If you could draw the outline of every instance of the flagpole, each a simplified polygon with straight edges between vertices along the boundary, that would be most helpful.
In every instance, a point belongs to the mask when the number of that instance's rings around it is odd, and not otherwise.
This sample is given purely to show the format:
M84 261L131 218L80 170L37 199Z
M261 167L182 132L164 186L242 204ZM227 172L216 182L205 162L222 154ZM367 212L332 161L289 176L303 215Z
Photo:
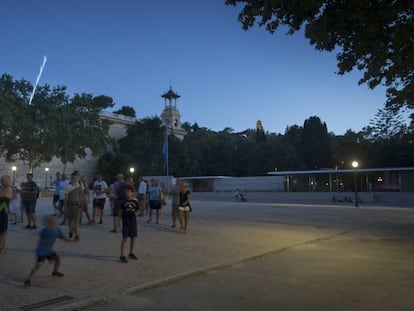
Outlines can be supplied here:
M165 133L166 137L166 146L167 144L166 151L166 176L168 176L169 172L169 151L168 134L168 122L166 125L166 129Z
M169 150L168 143L168 127L169 125L167 121L164 125L165 127L163 143L163 147L162 151L164 158L164 168L166 171L166 176L168 176L169 170Z

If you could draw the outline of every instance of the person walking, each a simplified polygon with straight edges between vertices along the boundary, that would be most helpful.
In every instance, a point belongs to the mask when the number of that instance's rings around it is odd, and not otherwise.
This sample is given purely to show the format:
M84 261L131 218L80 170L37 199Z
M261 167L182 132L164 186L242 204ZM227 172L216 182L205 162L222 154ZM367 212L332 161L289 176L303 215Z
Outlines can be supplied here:
M33 180L33 173L28 173L26 177L27 178L27 182L21 184L21 203L26 212L28 224L23 229L37 229L36 222L36 217L35 212L38 196L39 198L40 192L39 188Z
M13 196L13 190L11 184L11 180L9 175L3 175L0 180L1 187L0 192L0 254L7 253L7 237L8 227L10 208L10 202Z
M187 231L189 219L189 215L191 210L190 203L190 192L187 187L186 183L181 183L180 187L180 191L179 195L180 199L179 213L180 227L180 232L185 234Z
M117 181L113 184L114 190L114 194L115 198L114 199L113 220L113 229L109 232L113 233L117 233L120 226L121 214L121 210L122 206L125 201L125 188L126 184L124 179L124 175L122 173L118 173L120 174L117 174Z
M68 222L69 234L70 239L74 234L74 240L79 240L79 231L78 233L79 225L79 221L81 210L81 205L83 201L83 195L84 197L83 188L79 181L79 177L78 173L74 172L71 175L71 182L65 189L64 209L66 218Z
M39 240L38 245L35 251L36 259L35 266L31 270L28 276L24 282L25 286L31 286L31 280L35 274L40 268L43 263L47 260L49 262L53 262L54 264L52 276L61 277L65 275L59 271L61 261L60 257L53 249L56 239L59 238L68 241L67 237L65 237L63 233L57 225L56 220L54 216L45 216L44 223L45 227L40 231L39 236Z
M137 218L140 209L139 204L135 196L135 190L133 185L127 184L125 187L125 201L122 206L122 239L120 253L120 262L127 263L128 261L126 258L124 250L128 238L130 239L129 252L128 258L136 260L138 259L134 253L135 241L137 237Z
M164 182L161 182L160 185L160 216L163 220L164 219L166 214L165 209L166 203L167 205L168 196L168 192Z
M52 200L52 204L54 209L54 214L56 215L60 214L59 197L59 186L61 178L60 173L61 172L56 172L56 178L52 181L52 185L54 188L54 192Z
M83 214L85 214L87 218L87 224L91 224L91 219L88 210L88 205L90 201L90 192L89 187L86 176L82 176L80 180L81 184L83 188L83 201L81 204L81 210L79 220L79 225L82 225L82 218Z
M170 195L172 196L171 213L173 224L172 222L171 228L175 228L176 226L176 221L178 216L179 218L179 213L180 197L179 192L180 194L180 184L181 182L179 178L176 178L176 182L171 188Z
M21 194L20 196L21 191L20 187L16 186L12 187L12 189L13 194L12 199L10 203L11 208L10 209L11 220L11 224L16 225L19 221L18 217L23 218L23 211L21 207Z
M146 201L147 183L144 181L143 177L140 177L140 180L138 188L138 200L141 211L141 215L144 216L145 216L149 213L148 212L146 208Z
M65 225L66 223L66 218L64 210L65 188L70 184L70 182L64 172L61 176L61 179L59 183L59 208L60 213L59 213L58 217L62 217L63 215L63 218L60 224L61 225Z
M93 189L93 206L92 219L91 223L95 223L95 217L99 212L99 224L103 223L104 210L106 199L106 194L108 191L108 187L107 182L103 180L102 175L98 174L95 181L94 180Z
M151 178L151 185L149 188L149 207L150 205L149 217L147 221L147 223L151 223L153 210L155 211L156 217L156 224L158 224L159 218L159 214L161 206L160 201L160 187L158 186L158 182L155 178Z

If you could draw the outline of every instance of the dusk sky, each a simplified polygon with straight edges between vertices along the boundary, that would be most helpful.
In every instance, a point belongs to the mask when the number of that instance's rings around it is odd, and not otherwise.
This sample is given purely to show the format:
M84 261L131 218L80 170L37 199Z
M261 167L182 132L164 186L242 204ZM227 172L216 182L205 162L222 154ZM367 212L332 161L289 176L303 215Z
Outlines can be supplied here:
M163 0L157 1L109 0L73 0L69 1L45 0L2 0L0 6L1 33L0 74L8 73L18 80L24 78L34 84L45 54L47 61L39 85L66 85L68 94L81 93L111 96L116 104L114 111L128 105L135 109L138 119L160 115L165 105L161 95L171 87L181 96L176 103L182 120L217 131L230 127L238 132L255 127L256 120L260 119L266 132L283 133L288 125L303 125L304 120L315 115L327 124L328 131L341 135L349 129L360 131L385 104L385 92L383 88L371 90L365 85L357 85L362 73L356 71L344 76L337 75L335 53L317 52L301 34L286 37L283 29L272 35L260 27L244 32L237 18L240 8L225 5L223 0Z

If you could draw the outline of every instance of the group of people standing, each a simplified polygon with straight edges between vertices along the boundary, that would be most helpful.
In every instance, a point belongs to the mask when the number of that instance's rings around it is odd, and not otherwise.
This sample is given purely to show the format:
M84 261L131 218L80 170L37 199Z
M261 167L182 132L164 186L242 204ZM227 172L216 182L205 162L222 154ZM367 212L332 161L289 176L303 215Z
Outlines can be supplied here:
M139 211L138 216L144 217L147 216L146 223L151 223L155 215L155 223L159 225L159 219L165 217L165 208L167 204L168 195L171 195L172 199L171 215L173 223L170 228L175 228L177 217L180 222L180 233L186 233L189 218L189 214L191 210L190 201L190 192L185 183L181 182L179 178L176 179L176 183L171 187L170 191L167 190L164 183L159 183L157 179L152 178L149 184L141 177L139 183L134 194L134 196L138 202ZM123 197L122 184L135 186L129 181L124 181L124 177L121 173L117 175L117 181L113 184L114 192L114 226L111 232L116 233L120 224L121 215L120 214L121 209L119 207L125 199Z
M38 245L36 249L36 262L24 284L30 286L31 279L44 261L54 262L52 276L64 276L58 271L60 264L60 257L52 250L57 237L66 240L79 241L79 226L82 222L82 214L86 215L88 224L95 224L95 218L98 217L98 222L102 225L107 194L110 198L111 211L113 218L113 228L110 232L117 233L119 228L122 233L120 252L120 262L127 263L127 258L136 260L138 256L134 255L135 240L137 236L137 216L148 216L147 223L151 223L155 213L155 222L159 224L159 218L165 215L165 208L168 195L172 196L172 205L171 214L173 223L170 227L175 229L177 218L180 224L180 233L186 234L191 210L190 199L190 192L185 184L178 179L168 192L163 182L159 187L158 180L152 178L149 185L142 177L136 189L131 179L125 180L123 174L118 174L116 182L110 186L98 175L90 190L86 177L80 176L78 171L74 171L68 180L65 174L56 173L56 179L52 181L55 188L53 199L55 214L46 216L42 223L44 227L40 232ZM7 253L7 234L11 202L19 197L19 203L26 213L27 217L27 223L23 229L37 230L36 215L36 203L40 193L39 187L33 180L33 174L27 174L27 181L22 183L20 187L13 187L9 175L1 176L0 201L0 253ZM69 233L67 238L58 226L56 216L63 217L61 225L68 225ZM88 211L88 205L92 191L93 195L93 205L92 216ZM128 238L130 239L128 256L126 256L125 250Z
M33 180L33 174L30 173L26 175L27 181L22 183L20 187L13 186L9 175L3 175L0 179L1 188L0 189L0 253L7 253L7 234L9 221L10 219L12 224L17 224L17 215L20 210L20 221L23 221L23 211L25 211L27 218L27 225L23 228L32 230L37 229L35 209L37 200L40 194L39 188Z

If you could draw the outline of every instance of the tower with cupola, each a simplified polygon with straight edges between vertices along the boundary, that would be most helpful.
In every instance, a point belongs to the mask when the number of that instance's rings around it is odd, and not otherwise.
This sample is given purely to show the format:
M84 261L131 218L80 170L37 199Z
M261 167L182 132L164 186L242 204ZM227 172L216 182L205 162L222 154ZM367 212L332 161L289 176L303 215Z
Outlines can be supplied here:
M165 105L161 117L162 122L167 126L169 135L171 134L177 137L178 139L183 140L186 134L186 130L182 128L181 123L181 116L179 111L177 108L177 100L181 96L172 90L171 85L169 90L160 96L164 99Z

